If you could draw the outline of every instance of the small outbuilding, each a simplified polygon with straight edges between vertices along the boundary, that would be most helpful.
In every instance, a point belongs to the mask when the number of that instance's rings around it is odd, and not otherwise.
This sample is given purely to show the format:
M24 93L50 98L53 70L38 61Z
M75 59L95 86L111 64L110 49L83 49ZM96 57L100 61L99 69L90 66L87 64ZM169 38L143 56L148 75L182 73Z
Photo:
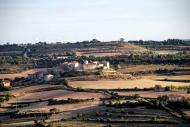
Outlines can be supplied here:
M9 80L5 79L0 81L0 85L4 87L10 87L11 86L11 82Z
M44 81L49 82L47 81L51 81L54 77L54 75L50 74L48 74L44 76Z

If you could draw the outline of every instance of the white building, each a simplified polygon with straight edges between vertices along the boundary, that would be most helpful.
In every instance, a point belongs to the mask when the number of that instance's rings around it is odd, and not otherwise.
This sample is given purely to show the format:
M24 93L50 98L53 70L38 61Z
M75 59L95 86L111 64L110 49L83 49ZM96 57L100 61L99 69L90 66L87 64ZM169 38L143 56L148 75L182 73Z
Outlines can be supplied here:
M11 86L11 82L8 80L1 80L0 85L4 87L10 87Z
M168 97L168 101L174 102L181 101L182 101L184 97L179 95L169 95Z
M51 81L54 77L54 75L50 74L48 74L44 76L44 81L49 82L47 81Z
M104 65L103 68L106 69L110 69L110 63L106 61L103 61L102 64Z

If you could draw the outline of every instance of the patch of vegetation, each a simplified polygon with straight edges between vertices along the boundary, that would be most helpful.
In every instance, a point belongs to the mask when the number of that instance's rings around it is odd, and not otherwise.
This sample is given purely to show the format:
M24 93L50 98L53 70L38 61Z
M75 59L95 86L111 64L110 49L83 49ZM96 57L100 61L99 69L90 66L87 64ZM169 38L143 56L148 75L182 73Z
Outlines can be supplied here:
M176 109L174 110L179 109L190 109L190 103L187 99L183 98L182 100L174 101L168 101L167 104L168 102L167 106L172 109Z
M88 99L76 99L68 98L67 100L63 100L49 99L48 101L48 105L54 105L67 104L72 104L77 103L90 101L94 101L94 98Z
M12 90L12 87L10 85L9 87L3 86L0 85L0 91L8 91Z
M9 94L11 93L8 93L4 95L0 95L0 102L9 101L10 99L15 97L16 96Z

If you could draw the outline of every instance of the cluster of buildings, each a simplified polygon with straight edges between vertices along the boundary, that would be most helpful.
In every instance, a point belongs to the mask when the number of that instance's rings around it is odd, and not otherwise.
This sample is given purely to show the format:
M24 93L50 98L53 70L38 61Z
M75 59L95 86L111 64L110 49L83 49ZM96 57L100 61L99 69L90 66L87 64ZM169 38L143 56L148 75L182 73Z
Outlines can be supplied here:
M51 81L54 77L54 75L50 73L42 71L43 72L37 72L33 74L29 74L27 78L33 81L34 82L38 82L39 83L43 82L47 82Z
M80 63L76 61L68 62L64 62L66 63L61 64L58 66L51 69L49 69L45 71L37 72L33 74L28 75L28 77L26 77L34 82L40 83L43 82L49 82L53 80L54 78L54 80L59 78L61 74L68 72L79 71L85 71L94 70L100 68L104 69L105 70L109 70L110 68L110 63L105 61L101 62L96 61L92 62L88 62L86 59L83 63Z
M66 62L58 66L53 68L52 70L55 75L58 75L62 73L76 71L87 71L96 69L100 68L105 69L110 69L110 63L106 61L99 62L97 61L90 62L86 60L82 63L80 63L76 61L68 62Z

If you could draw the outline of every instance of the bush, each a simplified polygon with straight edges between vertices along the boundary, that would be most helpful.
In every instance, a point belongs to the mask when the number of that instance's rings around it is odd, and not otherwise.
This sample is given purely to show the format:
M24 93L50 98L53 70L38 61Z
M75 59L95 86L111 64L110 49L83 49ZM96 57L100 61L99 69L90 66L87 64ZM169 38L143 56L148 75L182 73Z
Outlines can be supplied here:
M42 121L35 120L34 122L37 127L46 127L45 123L46 122Z
M166 86L165 89L165 91L170 91L170 87L168 86Z
M0 85L0 91L8 91L12 90L12 87L5 87Z
M77 87L76 90L77 92L81 92L85 91L83 88L79 87Z
M190 89L188 87L187 92L187 94L190 94Z

